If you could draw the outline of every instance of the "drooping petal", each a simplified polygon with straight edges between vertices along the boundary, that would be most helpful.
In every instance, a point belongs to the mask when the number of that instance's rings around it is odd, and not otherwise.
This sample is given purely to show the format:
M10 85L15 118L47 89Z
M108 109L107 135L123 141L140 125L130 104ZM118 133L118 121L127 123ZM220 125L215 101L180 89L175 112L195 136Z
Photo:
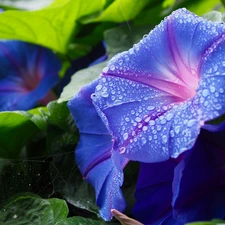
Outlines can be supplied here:
M136 219L141 222L145 224L164 224L163 221L168 220L168 217L170 217L172 210L171 204L172 198L172 184L174 169L177 164L177 162L171 159L164 162L156 163L141 163L138 179L136 186L136 190L135 195L136 201L135 205L133 209L133 214Z
M210 220L214 218L223 219L225 215L225 183L224 179L225 173L225 169L224 165L225 159L225 152L224 145L225 147L224 131L214 133L204 130L203 129L194 147L191 151L187 152L185 157L176 168L175 171L173 185L173 201L174 217L184 224L188 222Z
M0 74L0 94L1 98L0 103L0 111L11 110L26 110L31 108L35 106L39 100L43 99L51 89L56 85L59 80L58 73L61 67L61 62L52 51L43 47L19 41L0 41L0 57L1 61Z
M205 121L213 119L219 116L225 112L225 93L223 90L225 83L225 76L219 75L209 77L205 75L202 68L206 66L208 61L202 58L210 57L210 53L205 54L214 44L216 39L225 32L225 25L208 21L193 14L184 9L181 9L174 12L152 31L142 40L130 50L117 55L108 63L108 67L104 69L93 97L93 101L99 114L111 133L114 141L113 148L120 153L122 153L129 159L144 162L157 162L166 160L170 157L176 157L183 152L193 147L200 130Z
M75 151L76 161L79 168L85 179L94 186L96 194L96 200L97 204L100 208L100 214L104 220L109 220L113 217L110 210L114 208L123 211L125 207L125 202L120 188L123 182L123 169L128 161L125 157L112 150L112 138L97 112L92 102L91 96L98 81L96 80L89 85L83 87L77 95L73 99L69 101L68 106L80 131L80 139Z

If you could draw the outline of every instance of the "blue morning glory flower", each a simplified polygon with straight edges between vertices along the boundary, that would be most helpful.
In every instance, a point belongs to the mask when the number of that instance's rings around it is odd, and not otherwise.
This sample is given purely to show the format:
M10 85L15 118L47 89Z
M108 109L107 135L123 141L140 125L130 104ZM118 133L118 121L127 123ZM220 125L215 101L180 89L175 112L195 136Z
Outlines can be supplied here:
M122 170L129 160L133 160L147 163L167 161L172 157L171 162L178 160L180 155L193 147L204 123L221 115L225 112L225 66L225 25L208 21L193 14L185 9L181 9L174 12L163 21L130 50L119 54L111 59L103 70L100 78L82 89L68 104L80 132L80 140L76 150L76 161L83 175L95 188L97 204L100 208L100 215L106 220L110 220L112 216L110 210L114 208L120 211L126 206L120 190L123 180L123 174ZM161 209L155 212L155 217L160 219ZM171 209L166 216L169 221L171 218ZM172 192L167 187L164 193ZM169 197L166 204L170 205L171 200ZM172 179L171 176L164 179Z
M132 212L136 218L144 224L159 225L169 224L180 225L190 222L197 221L206 221L214 218L223 219L225 216L225 180L224 182L225 170L224 166L225 158L225 148L224 150L225 141L224 137L225 133L225 124L223 124L222 129L217 132L213 133L206 130L202 130L194 146L191 150L184 153L181 158L176 159L170 159L164 162L154 163L142 163L137 184L137 189L135 195L137 201Z
M99 82L92 97L96 109L113 137L113 149L131 160L136 160L142 162L157 162L166 160L170 157L176 158L179 154L193 147L201 128L206 121L216 118L225 112L225 44L225 24L211 22L197 16L185 9L175 11L163 21L137 44L128 51L120 53L110 60L107 67L103 69Z
M73 116L80 133L80 139L75 152L76 162L83 176L88 182L92 184L95 189L96 195L96 202L100 209L100 214L104 220L110 220L112 216L110 209L116 208L122 212L125 208L125 202L120 187L123 183L123 169L128 162L128 159L112 150L112 138L98 114L92 102L91 95L94 91L98 81L96 79L94 82L82 88L78 94L73 99L68 102L68 106Z
M49 91L55 86L59 80L58 74L61 67L61 62L52 51L43 47L19 41L0 41L0 60L1 64L0 71L0 111L13 110L27 110L35 106L39 101L45 104L50 100L55 96Z

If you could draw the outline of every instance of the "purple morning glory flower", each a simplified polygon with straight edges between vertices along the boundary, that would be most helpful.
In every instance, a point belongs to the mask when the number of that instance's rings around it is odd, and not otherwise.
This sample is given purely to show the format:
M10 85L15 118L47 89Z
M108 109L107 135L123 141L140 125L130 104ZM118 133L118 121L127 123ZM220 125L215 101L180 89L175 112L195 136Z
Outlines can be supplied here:
M96 79L94 82L82 88L78 94L73 99L68 102L68 106L73 116L80 133L80 139L75 152L76 162L83 176L88 182L92 184L95 189L96 195L96 202L100 209L100 214L104 220L110 220L112 217L111 209L116 208L122 211L125 209L125 202L120 188L123 182L123 169L128 162L128 159L112 150L112 138L98 114L92 102L91 95L93 93L98 81Z
M0 71L0 111L13 110L27 110L33 107L39 102L46 104L50 100L54 100L55 97L50 90L56 85L59 80L58 74L61 67L61 62L52 51L43 47L19 41L0 41L0 60L1 64Z
M224 137L225 133L225 124L223 124L223 129L218 132L213 133L206 130L202 130L194 146L191 150L184 153L183 158L177 160L171 159L164 162L156 163L142 163L137 184L137 189L135 195L137 200L133 212L134 215L137 219L145 224L153 225L168 224L181 225L189 222L198 221L206 221L214 218L223 219L225 216L225 183L224 179L225 173L225 169L224 165L225 159L225 148L224 150L225 141Z
M211 22L197 16L185 9L179 9L171 14L137 44L128 51L118 54L108 62L108 66L104 68L92 98L95 106L113 138L113 149L129 159L144 162L157 162L166 160L170 157L176 158L181 153L193 147L201 128L206 121L216 118L225 112L225 44L225 24Z
M125 205L120 188L123 182L123 174L122 170L128 161L132 160L149 163L166 161L171 158L175 158L193 147L202 127L206 121L216 118L225 112L225 66L225 25L211 22L199 17L184 9L180 9L174 12L163 21L130 50L119 54L111 59L103 70L100 78L82 89L68 104L80 132L80 140L76 150L76 161L83 175L95 188L97 204L100 208L100 215L106 220L110 220L112 216L110 210L114 208L121 212ZM171 187L160 187L166 196L170 191L170 198L165 199L167 208L155 209L154 220L161 219L162 211L168 221L173 220L170 204L172 194ZM172 174L159 179L173 180ZM176 166L173 162L179 159L171 159L170 167ZM153 201L157 202L158 194ZM149 182L157 182L153 180Z

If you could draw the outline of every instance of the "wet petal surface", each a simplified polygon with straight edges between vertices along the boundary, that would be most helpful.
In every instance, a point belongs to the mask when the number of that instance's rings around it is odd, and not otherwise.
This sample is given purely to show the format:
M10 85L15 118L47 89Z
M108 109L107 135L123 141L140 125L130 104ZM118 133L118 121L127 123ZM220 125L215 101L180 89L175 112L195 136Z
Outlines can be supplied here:
M224 51L222 47L225 30L225 25L204 20L184 9L180 9L174 12L130 50L117 55L109 61L108 66L103 69L101 77L92 98L97 110L113 137L113 149L130 159L145 162L157 162L166 160L170 157L176 157L183 152L193 147L201 128L206 121L216 118L225 112L225 95L224 91L225 81L221 60ZM218 71L209 76L207 71L213 64L217 65Z
M112 138L98 114L94 106L90 97L98 81L94 81L93 83L81 89L81 90L73 99L69 101L68 106L75 120L77 126L80 132L80 139L75 151L76 161L79 168L85 179L95 187L97 205L100 207L100 214L104 220L109 220L112 218L112 214L110 210L114 208L123 211L125 207L125 202L120 188L123 182L123 169L128 161L125 157L112 150Z

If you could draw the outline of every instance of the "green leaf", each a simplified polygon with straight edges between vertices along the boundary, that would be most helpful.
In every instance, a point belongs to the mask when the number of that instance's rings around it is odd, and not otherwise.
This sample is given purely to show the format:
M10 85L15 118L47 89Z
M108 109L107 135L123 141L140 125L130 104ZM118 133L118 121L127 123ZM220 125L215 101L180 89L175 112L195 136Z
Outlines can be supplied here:
M16 111L12 112L0 112L0 157L3 158L17 158L18 154L20 153L21 149L26 142L39 130L36 124L30 119L29 119L27 115L24 115L24 112Z
M30 10L34 10L39 9L48 5L54 1L52 0L21 0L1 0L0 5L1 7L4 6L16 8Z
M73 96L75 94L78 92L79 92L80 88L86 84L92 81L99 76L102 70L106 65L108 63L104 62L99 64L98 64L88 68L80 70L73 75L69 84L65 87L64 88L62 93L59 99L58 98L58 103L61 103L70 100Z
M13 224L20 225L30 224L39 225L53 225L63 220L67 217L68 213L68 209L65 201L58 199L43 199L37 196L25 194L25 195L20 196L10 200L0 211L0 224L2 223L6 225L15 225Z
M102 9L104 5L105 1L103 0L95 0L94 2L91 0L81 1L83 0L55 0L52 5L41 10L33 11L19 11L9 10L4 12L0 14L0 39L14 39L21 40L41 45L53 49L62 53L65 53L70 39L73 31L76 27L76 20L85 15L93 13Z
M200 1L195 2L197 1L191 1L190 4L187 4L187 9L195 13L200 16L212 10L221 5L221 4L220 0L208 1L202 0L198 0Z
M152 1L146 0L141 0L143 1L135 0L115 0L98 16L96 18L90 17L83 18L81 21L83 23L97 22L108 21L120 23L121 22L128 21L136 17L146 5L147 5Z
M78 216L74 217L72 217L68 218L63 221L58 222L56 225L105 225L109 223L107 223L99 220L95 220L82 217Z
M146 26L134 27L133 26L131 30L126 26L122 26L113 29L107 30L104 35L107 47L107 51L109 58L120 52L127 50L130 48L142 38L144 34L148 33L150 30L150 26ZM102 69L107 65L106 61L93 66L79 71L72 76L71 81L63 90L63 91L59 99L58 98L58 103L59 103L70 100L80 89L81 87L97 78L101 73Z
M62 129L66 131L70 131L75 132L76 129L74 123L73 119L67 106L66 102L60 103L55 102L57 101L52 101L54 102L50 102L47 106L48 111L47 115L48 115L47 121L49 125L50 124L57 126Z
M223 22L223 20L221 12L215 11L211 11L211 12L204 14L203 17L204 18L211 21L216 22Z
M66 202L63 200L58 199L56 198L52 198L54 199L50 199L46 200L50 203L52 209L54 221L54 225L55 224L60 221L65 219L67 216L69 212Z

